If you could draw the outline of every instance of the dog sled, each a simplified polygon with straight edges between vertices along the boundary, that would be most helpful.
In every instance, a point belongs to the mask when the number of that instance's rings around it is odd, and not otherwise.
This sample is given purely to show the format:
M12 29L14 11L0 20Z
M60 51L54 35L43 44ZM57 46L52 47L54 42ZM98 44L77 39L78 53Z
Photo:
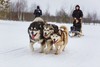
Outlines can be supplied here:
M68 33L70 37L80 37L85 35L81 34L83 33L75 29L75 27L71 26L69 33Z

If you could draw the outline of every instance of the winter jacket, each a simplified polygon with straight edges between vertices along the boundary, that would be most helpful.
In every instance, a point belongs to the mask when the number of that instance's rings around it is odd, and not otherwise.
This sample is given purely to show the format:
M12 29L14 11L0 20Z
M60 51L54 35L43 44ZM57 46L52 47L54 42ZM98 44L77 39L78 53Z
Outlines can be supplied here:
M72 17L78 19L80 19L80 17L83 17L83 12L80 10L74 10L72 14Z
M35 9L34 13L35 17L36 19L36 17L40 17L42 14L42 10L40 9Z

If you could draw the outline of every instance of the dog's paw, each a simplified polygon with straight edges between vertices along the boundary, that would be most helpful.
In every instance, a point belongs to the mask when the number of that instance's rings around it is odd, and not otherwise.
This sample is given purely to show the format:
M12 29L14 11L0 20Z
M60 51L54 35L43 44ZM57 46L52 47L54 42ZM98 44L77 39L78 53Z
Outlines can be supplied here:
M45 50L45 54L48 54L50 52L46 51Z
M66 51L64 49L61 51Z
M53 48L49 49L52 50L53 50Z
M58 55L58 53L55 53L55 55Z
M34 52L34 48L31 48L31 51Z
M44 53L44 51L40 51L39 53Z
M48 54L48 52L45 52L45 54Z

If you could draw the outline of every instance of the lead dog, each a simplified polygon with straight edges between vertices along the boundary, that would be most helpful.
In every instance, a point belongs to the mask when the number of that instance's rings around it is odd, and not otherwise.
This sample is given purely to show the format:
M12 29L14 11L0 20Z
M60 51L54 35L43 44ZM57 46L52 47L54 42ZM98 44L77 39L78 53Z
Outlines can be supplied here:
M43 52L43 49L42 48L44 44L43 41L44 37L43 36L43 27L46 23L42 18L38 17L36 18L35 18L28 28L28 32L30 40L30 47L33 52L34 50L34 46L33 48L34 43L39 42L40 42L42 47L41 48L41 52Z
M68 31L66 27L65 26L61 26L58 33L53 33L51 36L51 40L52 40L54 45L56 49L56 53L54 54L58 54L62 52L62 50L63 52L68 42Z

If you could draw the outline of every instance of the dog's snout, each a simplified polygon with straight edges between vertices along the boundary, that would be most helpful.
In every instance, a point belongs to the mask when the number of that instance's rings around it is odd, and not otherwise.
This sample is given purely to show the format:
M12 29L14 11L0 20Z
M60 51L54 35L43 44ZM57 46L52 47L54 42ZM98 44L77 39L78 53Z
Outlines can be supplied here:
M55 42L55 39L54 40Z
M44 34L47 35L47 33Z
M34 34L32 30L31 34Z

